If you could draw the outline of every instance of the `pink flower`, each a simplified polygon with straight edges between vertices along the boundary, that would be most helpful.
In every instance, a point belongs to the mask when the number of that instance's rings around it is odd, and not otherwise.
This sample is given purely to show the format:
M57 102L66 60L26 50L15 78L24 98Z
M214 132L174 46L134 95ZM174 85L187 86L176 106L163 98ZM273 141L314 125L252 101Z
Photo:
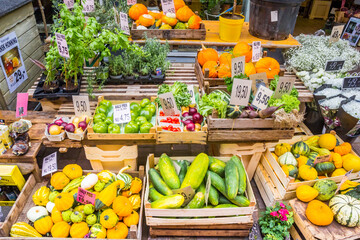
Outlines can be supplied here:
M282 203L280 203L280 207L285 208L287 207Z
M271 216L276 217L278 216L278 213L275 211L274 211L270 213Z
M281 216L280 219L282 221L287 221L288 220L287 216Z
M287 215L288 213L289 215L289 213L287 209L280 209L278 212L282 215L280 216L284 216L283 217Z

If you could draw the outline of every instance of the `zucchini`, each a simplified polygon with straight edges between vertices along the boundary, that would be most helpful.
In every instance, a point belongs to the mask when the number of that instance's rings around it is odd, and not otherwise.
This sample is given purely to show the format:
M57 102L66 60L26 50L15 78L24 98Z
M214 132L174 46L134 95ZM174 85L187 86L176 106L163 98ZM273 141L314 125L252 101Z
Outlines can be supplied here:
M239 176L238 170L236 165L233 161L229 161L226 163L225 172L225 183L226 191L228 198L233 199L235 198L238 192Z
M162 197L164 197L164 195L163 195L157 191L157 190L153 187L149 189L149 197L152 202L153 202L161 198Z
M220 195L219 198L219 204L231 204L231 203L224 195L220 194L218 195Z
M191 165L190 165L183 181L180 188L184 188L188 186L190 186L194 189L198 188L202 182L206 174L209 164L209 157L204 153L200 153L194 160Z
M160 193L164 195L172 195L173 193L172 191L166 184L159 173L153 168L151 168L148 173L149 175L149 177L155 189Z
M201 192L197 192L193 198L184 208L187 209L193 209L202 208L205 204L205 195Z
M182 183L184 179L187 172L188 166L188 162L186 160L182 160L177 162L179 163L179 164L181 168L180 167L179 177L180 183Z
M246 189L247 176L246 173L245 169L241 161L237 156L232 156L234 157L231 157L230 161L233 161L237 167L239 175L239 179L238 192L240 194L244 194Z
M208 198L208 202L210 202L210 204L215 206L219 204L219 194L217 190L212 186L210 186L209 196ZM199 188L198 187L197 192L202 192L205 196L206 188L206 183L203 181Z
M232 208L239 207L237 205L233 204L221 204L215 207L213 208Z
M225 169L226 163L216 158L212 157L209 156L209 162L210 160L209 166L209 170L216 173L222 177L226 176L225 175Z
M158 165L160 172L161 175L168 187L169 187L172 189L178 189L180 186L180 180L177 174L174 166L172 161L166 154L162 154L159 159Z
M180 194L173 194L175 195L165 196L151 203L151 208L160 209L173 209L180 208L182 205L184 201L184 197Z

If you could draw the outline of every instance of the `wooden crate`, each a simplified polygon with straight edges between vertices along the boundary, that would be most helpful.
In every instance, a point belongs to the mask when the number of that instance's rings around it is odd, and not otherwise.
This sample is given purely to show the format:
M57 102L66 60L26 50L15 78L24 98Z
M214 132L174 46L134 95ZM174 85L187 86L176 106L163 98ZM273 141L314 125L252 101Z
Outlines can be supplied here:
M203 145L207 144L207 128L206 124L202 127L201 131L195 132L197 131L191 132L176 132L164 131L161 127L157 126L157 131L156 142L159 144L203 144Z
M133 23L130 33L131 33L131 38L134 40L144 39L146 35L149 38L154 38L170 40L179 39L184 39L205 40L206 36L206 31L205 26L202 22L200 25L200 29L137 29L137 27L136 23Z
M152 209L151 204L148 200L149 196L149 181L147 177L146 189L144 201L145 205L145 211L146 223L150 228L150 233L151 237L162 236L172 237L175 236L208 237L212 236L223 237L243 237L248 236L250 230L253 224L253 214L255 210L256 201L248 177L247 181L246 197L250 200L250 206L248 207L212 209L189 209ZM153 167L158 163L159 158L155 158L153 154L149 154L146 165L146 174L148 174L148 170ZM172 157L173 160L185 160L192 161L196 158L194 156L190 157ZM177 217L203 217L205 218L189 219L182 219ZM218 157L218 159L225 161L229 161L230 157ZM206 218L204 217L214 216L217 218Z

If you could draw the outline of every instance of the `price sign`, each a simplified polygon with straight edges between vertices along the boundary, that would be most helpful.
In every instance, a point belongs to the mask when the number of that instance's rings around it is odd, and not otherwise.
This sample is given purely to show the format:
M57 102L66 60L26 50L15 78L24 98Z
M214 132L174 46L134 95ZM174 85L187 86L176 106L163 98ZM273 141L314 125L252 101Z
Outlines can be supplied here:
M75 116L80 116L84 115L91 116L89 100L89 97L87 96L72 96L75 113Z
M315 165L319 163L325 162L329 162L330 160L330 155L323 155L325 156L320 156L316 157L313 164Z
M271 16L271 22L277 22L278 20L278 11L276 10L277 11L272 11L270 12L271 14L270 18Z
M353 169L349 171L345 174L340 183L338 186L338 187L335 192L336 195L337 193L340 189L343 183L347 181L348 180L350 175L353 171Z
M242 57L233 58L231 62L231 71L232 77L234 77L236 76L244 73L245 63L245 56L240 56Z
M137 0L127 0L127 5L135 5L137 2Z
M239 79L235 78L233 82L233 86L231 94L230 103L230 104L234 105L247 106L248 104L251 92L251 87L252 81L241 79Z
M266 87L267 85L268 87L268 80L267 76L265 72L261 72L263 73L258 73L250 75L249 77L252 82L252 91L255 92L257 91L257 86L262 83L264 83Z
M68 46L66 41L65 36L64 34L56 33L55 33L57 45L58 47L58 51L61 56L65 58L69 58L69 51Z
M334 61L327 61L325 66L325 70L326 72L339 71L342 69L345 62L344 60L336 60Z
M267 106L271 96L273 95L273 91L266 87L262 86L260 86L257 91L255 95L254 99L252 103L252 105L258 109L258 110L265 109Z
M165 116L172 116L180 113L178 109L177 108L175 100L172 92L167 92L169 93L160 94L159 96L161 105Z
M116 124L127 123L131 121L130 104L131 103L121 103L123 104L114 105L114 107L113 122Z
M57 152L55 152L47 156L43 159L42 172L42 176L44 176L57 171L58 170L57 165Z
M210 193L211 184L211 180L210 173L207 178L205 192L205 202L206 206L208 205L209 191Z
M352 77L345 77L343 83L342 89L360 89L360 76L356 76Z
M28 100L28 93L17 93L17 97L16 114L16 118L23 117L23 116L27 116Z
M294 85L295 81L295 79L293 78L280 77L274 94L274 98L282 98L280 97L284 94L290 94Z
M161 0L162 8L164 15L166 15L168 13L174 13L175 15L175 8L173 0Z
M95 194L84 189L80 187L78 188L77 197L77 201L84 204L90 204L95 205L96 194Z
M253 42L252 43L252 62L256 62L260 60L261 56L261 41L255 41Z
M183 195L185 200L184 201L183 205L181 206L186 206L192 199L194 197L195 193L194 188L193 190L191 186L187 186L187 187L180 189L172 190L173 192L173 194L179 194Z
M94 12L95 8L94 4L94 0L85 0L85 2L83 2L83 11L81 12L85 13Z
M331 33L329 40L330 44L331 43L339 41L340 38L344 27L346 25L341 25L337 26L334 26Z
M191 103L196 103L195 96L194 86L192 85L188 85L188 91L191 96Z
M130 35L130 32L128 20L128 15L126 13L120 12L120 22L121 30L123 30L125 34Z
M64 2L68 9L69 9L73 8L74 4L74 0L64 0Z

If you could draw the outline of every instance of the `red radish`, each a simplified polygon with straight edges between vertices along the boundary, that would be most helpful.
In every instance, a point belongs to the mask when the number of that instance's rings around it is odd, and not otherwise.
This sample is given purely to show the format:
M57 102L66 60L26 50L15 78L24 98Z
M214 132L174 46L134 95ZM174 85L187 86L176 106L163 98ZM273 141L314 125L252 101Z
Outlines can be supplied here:
M190 123L186 125L186 129L189 131L195 131L195 124L194 123Z
M190 107L189 110L189 115L193 115L193 114L197 113L197 109L196 108Z
M69 132L73 133L75 130L76 129L74 124L70 123L68 124L67 125L65 128L66 131Z
M203 116L198 113L194 113L196 114L193 114L193 119L194 123L198 123L201 124L203 120Z
M84 132L87 127L86 118L84 119L86 120L81 121L78 123L78 127L82 129Z

